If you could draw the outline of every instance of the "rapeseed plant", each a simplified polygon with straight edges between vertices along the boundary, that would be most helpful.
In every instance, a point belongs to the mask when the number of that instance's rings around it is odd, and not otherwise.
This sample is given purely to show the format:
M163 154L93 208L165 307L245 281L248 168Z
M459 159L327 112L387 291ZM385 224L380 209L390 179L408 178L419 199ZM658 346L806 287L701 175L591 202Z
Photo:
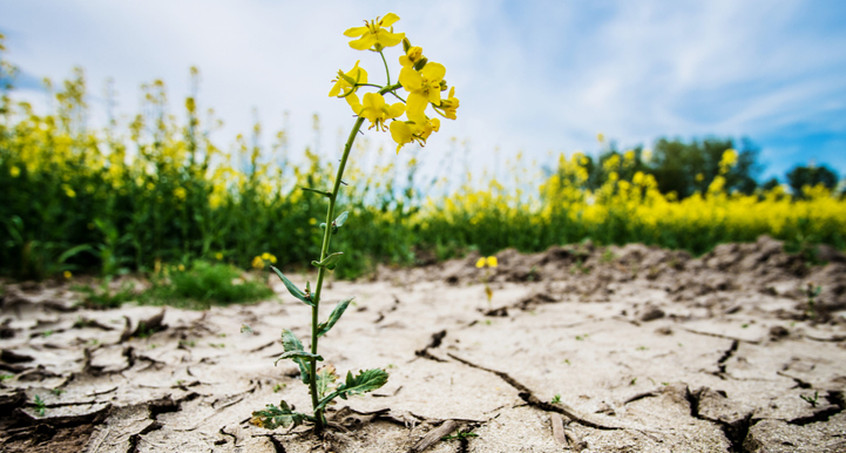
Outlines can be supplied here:
M283 329L282 338L285 352L275 361L290 359L298 365L302 381L309 386L312 405L312 414L296 412L283 399L278 406L270 404L263 410L253 412L253 422L267 428L295 425L310 421L318 433L326 426L325 409L337 396L345 400L348 396L376 390L387 382L388 374L384 369L373 369L362 371L355 375L348 371L345 380L330 391L330 387L340 378L331 364L317 369L317 362L325 360L318 353L318 338L329 332L346 310L352 299L346 299L337 304L326 321L319 323L319 311L324 280L327 272L335 269L344 254L339 251L331 252L331 239L347 222L349 214L345 211L336 216L335 211L343 176L350 157L354 142L365 120L370 122L369 129L385 132L389 129L392 137L397 144L397 154L404 145L415 142L423 146L431 133L439 129L439 120L425 115L430 104L436 113L453 120L458 103L452 88L447 99L442 100L440 92L449 88L444 80L445 66L430 61L422 55L422 48L412 46L403 33L394 33L392 25L400 18L390 12L383 18L365 22L365 26L350 28L343 34L356 39L348 43L353 49L378 52L384 64L386 81L383 86L368 81L368 73L356 63L348 72L340 70L329 93L330 97L344 98L357 117L344 147L331 190L320 189L313 186L302 187L306 191L326 197L328 201L325 222L321 224L322 238L319 258L310 263L318 269L314 288L307 282L304 289L297 287L276 266L270 266L293 297L311 307L311 327L310 350L306 351L302 343L291 330ZM401 44L405 52L399 59L402 68L397 83L392 83L384 49ZM383 96L388 94L399 101L388 105ZM367 88L377 89L363 94L363 101L359 99L358 92ZM401 87L406 91L406 100L397 92Z

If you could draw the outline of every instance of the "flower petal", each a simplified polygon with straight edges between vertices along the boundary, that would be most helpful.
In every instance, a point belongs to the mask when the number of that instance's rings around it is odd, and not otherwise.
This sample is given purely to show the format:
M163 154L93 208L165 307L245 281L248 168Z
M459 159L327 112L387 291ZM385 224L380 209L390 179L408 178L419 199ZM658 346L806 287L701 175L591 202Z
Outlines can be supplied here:
M399 81L406 90L410 92L420 90L422 89L423 80L420 74L411 67L409 66L405 66L401 69L399 77Z
M360 27L355 27L347 29L343 34L348 37L355 37L360 36L368 32L369 31L368 27L364 26Z
M400 20L400 17L393 13L389 13L377 23L382 27L389 27L399 20Z

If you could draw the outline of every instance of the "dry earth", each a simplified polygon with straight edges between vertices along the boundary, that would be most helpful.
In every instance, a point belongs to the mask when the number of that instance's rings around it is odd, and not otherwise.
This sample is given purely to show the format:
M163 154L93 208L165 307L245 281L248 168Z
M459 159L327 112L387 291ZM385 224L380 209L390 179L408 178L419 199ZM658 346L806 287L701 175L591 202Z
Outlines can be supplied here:
M172 452L551 452L558 451L623 452L846 452L846 257L824 246L817 256L828 264L812 265L783 251L781 243L765 237L753 244L724 244L703 258L639 245L603 248L561 247L528 256L509 250L499 254L499 268L488 272L474 268L476 256L412 269L380 269L369 281L332 282L325 295L335 300L355 295L356 304L321 342L321 353L342 372L382 366L391 374L387 385L373 393L336 403L329 412L332 428L320 439L303 427L270 431L250 424L251 412L284 399L307 411L310 402L293 363L272 363L283 350L279 331L288 327L303 339L307 337L308 307L284 295L284 287L273 281L280 300L200 311L127 305L120 309L98 311L76 307L77 296L65 286L6 283L0 313L0 370L6 377L0 385L0 451ZM810 312L805 289L809 281L823 288ZM441 437L470 430L475 434L449 441ZM487 278L494 293L489 305L482 282Z

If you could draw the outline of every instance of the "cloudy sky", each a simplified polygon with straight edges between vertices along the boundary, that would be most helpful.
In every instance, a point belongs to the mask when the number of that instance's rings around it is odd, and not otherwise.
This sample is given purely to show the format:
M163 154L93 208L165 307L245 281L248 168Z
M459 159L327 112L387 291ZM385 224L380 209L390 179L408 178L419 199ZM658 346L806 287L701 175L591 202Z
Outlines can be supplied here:
M189 66L200 68L199 106L212 107L227 126L213 136L220 146L229 146L238 132L248 133L256 117L263 123L268 144L274 131L287 127L292 154L309 145L326 154L336 153L352 122L346 103L326 96L334 74L361 59L372 80L380 80L380 62L375 54L352 50L343 30L392 11L402 18L394 27L403 32L431 59L447 66L447 79L461 101L458 121L447 121L418 157L435 161L445 154L466 150L474 165L491 165L521 151L543 163L552 161L551 154L599 151L596 135L602 133L622 149L639 145L650 147L656 138L747 137L761 149L760 160L766 167L760 177L781 176L795 164L826 163L846 177L846 11L846 2L835 0L558 1L432 0L424 2L390 2L371 0L325 0L309 2L282 0L0 0L0 31L6 35L7 59L19 66L18 93L38 101L41 77L64 80L75 65L84 68L91 93L92 123L105 116L104 87L108 78L114 79L119 111L125 119L138 112L140 85L161 78L167 85L173 113L181 114L181 99L189 94ZM311 125L314 113L320 115L321 133L318 139ZM370 132L366 135L376 144L386 138ZM391 49L388 61L396 65L397 49Z

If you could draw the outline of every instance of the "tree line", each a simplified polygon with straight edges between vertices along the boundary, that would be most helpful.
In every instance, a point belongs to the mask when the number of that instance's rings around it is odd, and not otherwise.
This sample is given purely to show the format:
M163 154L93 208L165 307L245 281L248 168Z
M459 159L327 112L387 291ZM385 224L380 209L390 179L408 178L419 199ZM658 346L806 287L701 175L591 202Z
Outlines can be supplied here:
M725 152L730 149L735 149L737 158L729 168L722 170L725 181L724 190L730 193L737 192L750 195L759 190L767 191L786 183L794 197L803 197L803 187L821 184L831 191L838 188L839 177L837 172L826 164L797 165L786 173L783 180L774 177L760 183L758 178L764 167L758 160L760 150L748 139L744 138L737 142L731 138L709 137L701 140L696 139L686 142L678 138L659 138L650 151L639 146L624 152L618 150L615 143L608 144L597 157L585 156L584 166L588 173L586 188L594 190L600 187L611 177L630 181L635 173L640 172L653 175L662 194L674 193L678 199L684 199L696 193L704 193L717 176L721 174L721 163ZM840 196L844 195L846 188L840 188Z

